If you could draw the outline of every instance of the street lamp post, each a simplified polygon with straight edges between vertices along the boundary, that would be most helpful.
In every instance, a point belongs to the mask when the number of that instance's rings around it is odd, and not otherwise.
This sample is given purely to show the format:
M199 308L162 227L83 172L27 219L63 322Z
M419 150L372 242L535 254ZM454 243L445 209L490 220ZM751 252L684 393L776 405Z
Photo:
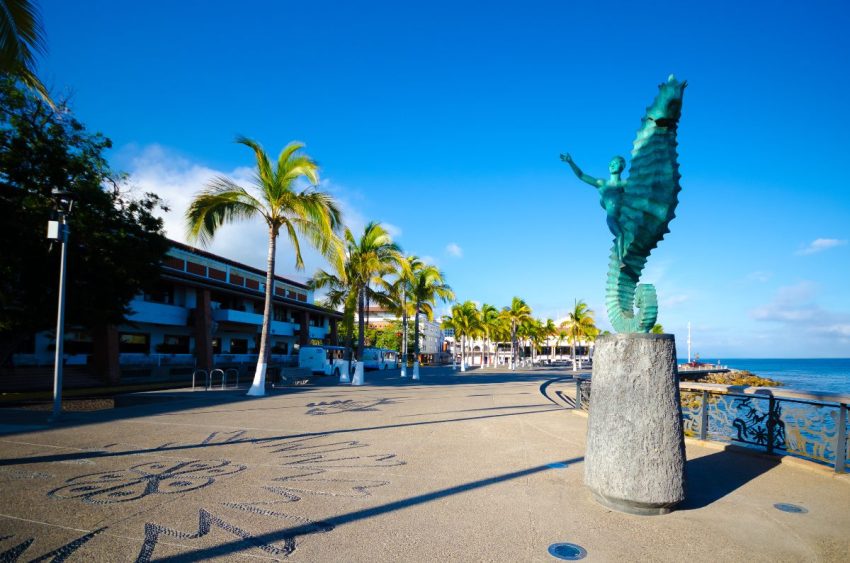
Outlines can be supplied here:
M68 192L54 189L52 193L56 200L57 214L57 220L48 221L48 229L47 238L59 242L61 246L60 270L59 283L54 370L53 409L49 421L54 422L60 417L62 408L62 388L63 366L65 297L67 254L69 230L67 223L67 215L71 212L73 205L73 196Z

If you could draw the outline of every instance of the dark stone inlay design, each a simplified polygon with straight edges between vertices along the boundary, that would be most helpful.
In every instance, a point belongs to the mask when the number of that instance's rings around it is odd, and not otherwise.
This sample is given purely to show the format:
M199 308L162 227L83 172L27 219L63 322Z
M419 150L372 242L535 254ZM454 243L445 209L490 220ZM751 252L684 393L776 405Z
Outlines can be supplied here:
M288 484L282 487L274 486L263 487L267 490L291 499L290 503L301 499L296 493L324 496L356 498L371 496L370 490L390 484L390 481L374 480L327 478L313 478L326 472L323 468L315 471L289 476L274 478L274 482L286 482L296 484L295 486ZM301 483L326 483L352 485L345 490L351 492L339 492L322 490L322 487L316 488L308 488L309 486L298 485Z
M134 465L127 470L96 473L79 476L66 481L66 485L50 491L47 496L60 499L79 498L89 504L107 504L137 500L154 493L173 494L186 492L209 486L215 481L215 477L221 477L242 471L247 467L242 465L231 465L231 461L221 460L219 461L155 462Z
M370 446L355 440L324 443L317 441L323 437L309 437L300 439L273 441L260 447L272 449L274 453L284 453L281 457L285 459L283 466L308 466L336 468L388 467L405 465L404 461L396 459L396 454L375 454L363 456L343 456L327 455L337 452Z
M393 404L396 402L392 399L386 398L381 398L371 402L367 402L350 400L336 400L328 402L322 401L317 403L313 402L307 404L308 409L305 414L312 415L322 415L337 414L356 411L361 412L375 412L379 411L378 406Z
M51 561L51 563L62 563L83 545L100 533L106 529L106 526L88 533L52 551L41 556L32 559L31 563L46 561ZM6 551L0 553L0 563L16 563L22 554L34 543L36 538L28 538L28 539ZM0 541L12 538L13 536L0 537Z
M282 545L268 544L254 537L251 533L220 518L201 508L199 512L199 520L197 532L184 532L153 523L145 523L145 538L141 549L136 559L137 563L149 563L152 559L158 540L163 536L186 540L199 539L209 534L214 526L240 539L245 548L231 549L221 555L227 555L240 552L244 549L257 548L273 556L280 557L288 557L296 548L295 535L284 538ZM225 506L258 514L295 521L302 525L298 527L301 534L330 531L334 527L328 524L313 521L300 517L258 508L248 503L223 503Z

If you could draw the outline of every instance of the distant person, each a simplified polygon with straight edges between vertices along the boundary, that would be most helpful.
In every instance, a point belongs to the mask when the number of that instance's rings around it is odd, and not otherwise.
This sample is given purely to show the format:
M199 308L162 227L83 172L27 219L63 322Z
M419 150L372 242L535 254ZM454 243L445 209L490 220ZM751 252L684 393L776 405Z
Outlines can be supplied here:
M601 205L606 211L609 229L615 237L617 258L621 269L625 267L623 260L624 252L624 236L621 224L621 211L623 195L627 182L620 177L625 168L626 162L623 156L614 156L609 163L610 176L608 180L598 179L584 173L574 162L570 153L560 154L561 160L569 164L576 175L579 179L597 188L599 192Z

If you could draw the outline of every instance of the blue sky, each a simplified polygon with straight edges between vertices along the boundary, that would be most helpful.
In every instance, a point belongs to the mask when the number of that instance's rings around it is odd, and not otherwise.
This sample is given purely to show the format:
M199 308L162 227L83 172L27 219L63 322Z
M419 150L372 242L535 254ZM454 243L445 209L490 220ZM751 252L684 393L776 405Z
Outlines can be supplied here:
M523 297L540 317L562 317L576 298L589 302L603 328L608 326L602 298L611 239L595 190L579 182L557 156L568 150L587 173L603 177L612 155L628 156L640 118L668 73L689 81L679 132L682 193L671 233L652 254L642 281L656 283L661 303L659 321L676 336L683 356L688 320L693 326L694 350L704 357L850 357L850 302L846 281L850 272L848 169L850 146L850 42L846 28L850 11L846 2L638 2L410 3L276 2L69 2L50 0L41 2L49 49L39 68L42 79L60 93L69 93L78 118L114 141L111 163L131 174L137 187L163 194L175 210L166 220L170 236L183 240L179 211L214 173L246 179L252 155L232 142L237 133L254 137L273 153L297 138L320 163L324 187L340 199L355 229L372 219L388 222L405 250L437 261L460 298L504 306L514 294ZM261 266L266 244L261 226L248 224L225 230L210 250ZM279 254L281 273L303 280L321 261L311 256L307 272L296 273L285 247Z

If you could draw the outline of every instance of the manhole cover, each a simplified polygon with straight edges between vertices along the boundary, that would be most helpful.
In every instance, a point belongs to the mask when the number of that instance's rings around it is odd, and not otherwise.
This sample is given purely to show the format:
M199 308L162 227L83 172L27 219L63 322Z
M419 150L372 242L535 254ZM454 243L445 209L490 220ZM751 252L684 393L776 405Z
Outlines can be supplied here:
M776 503L773 507L781 511L791 513L807 513L808 511L807 509L801 506L793 504L787 503Z
M553 463L547 464L548 467L554 469L563 469L567 467L567 464L562 462L557 462Z
M579 560L584 558L587 554L586 550L580 546L570 543L556 543L549 546L548 550L549 554L558 559L565 560Z

